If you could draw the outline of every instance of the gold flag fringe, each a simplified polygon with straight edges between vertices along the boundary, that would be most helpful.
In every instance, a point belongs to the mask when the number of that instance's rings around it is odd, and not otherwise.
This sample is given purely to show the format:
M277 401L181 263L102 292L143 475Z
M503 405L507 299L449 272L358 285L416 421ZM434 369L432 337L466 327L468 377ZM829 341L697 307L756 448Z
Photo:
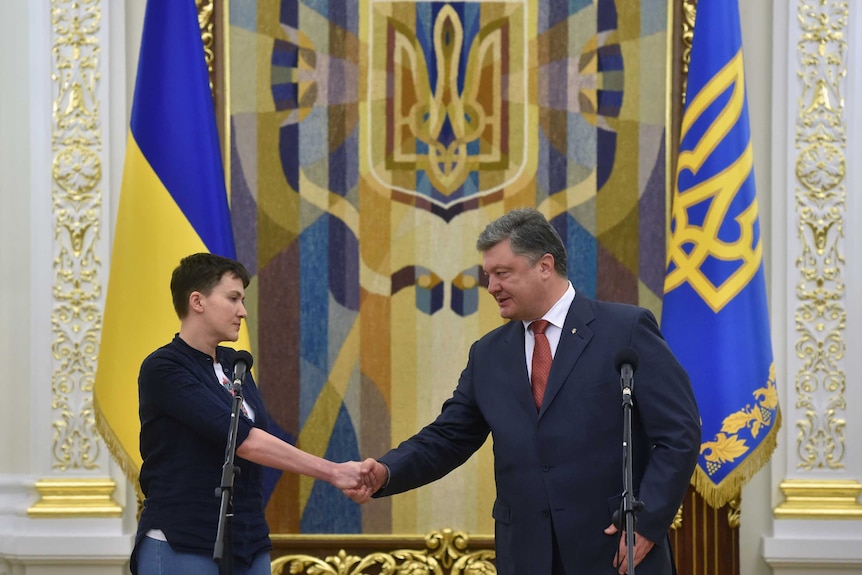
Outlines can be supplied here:
M721 507L739 495L743 487L769 460L777 445L777 434L782 422L780 410L777 409L774 423L767 435L752 453L729 475L719 484L713 483L701 467L697 467L691 481L696 490L712 508L717 508Z
M94 404L96 419L96 427L106 444L114 459L130 482L134 485L139 502L144 499L140 486L139 479L140 470L130 455L124 448L105 418L103 414L97 398L94 393Z

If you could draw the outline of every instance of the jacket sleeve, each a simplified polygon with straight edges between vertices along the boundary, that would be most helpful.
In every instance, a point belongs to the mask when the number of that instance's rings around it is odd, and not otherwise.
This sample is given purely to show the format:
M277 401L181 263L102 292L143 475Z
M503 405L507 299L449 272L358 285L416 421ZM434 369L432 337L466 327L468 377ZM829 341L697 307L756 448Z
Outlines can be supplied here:
M389 483L376 493L375 497L394 495L435 481L461 465L482 446L489 433L489 427L475 402L473 392L473 360L476 344L471 347L468 363L461 375L459 383L452 396L443 404L441 412L434 421L379 459L390 471Z
M642 310L633 325L630 344L639 357L638 368L634 375L633 396L639 422L638 430L646 437L633 437L633 443L641 441L648 446L648 457L639 488L638 498L646 507L637 515L637 531L655 543L663 541L689 485L698 458L701 439L701 426L699 412L689 377L662 337L654 317L648 310Z

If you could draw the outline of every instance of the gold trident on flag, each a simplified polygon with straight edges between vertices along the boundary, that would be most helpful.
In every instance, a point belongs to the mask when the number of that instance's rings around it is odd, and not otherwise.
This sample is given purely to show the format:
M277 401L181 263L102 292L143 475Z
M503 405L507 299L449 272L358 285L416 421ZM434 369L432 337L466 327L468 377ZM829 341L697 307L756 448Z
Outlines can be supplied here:
M750 175L753 167L752 145L750 139L745 149L730 166L712 177L686 190L678 190L674 197L672 215L675 227L671 237L668 253L668 264L673 263L675 267L666 277L665 294L687 281L716 314L747 285L758 271L762 258L762 243L759 238L754 246L755 225L758 219L758 208L756 197L735 219L740 229L737 238L730 242L720 239L719 232L732 203ZM745 101L745 93L742 54L741 50L693 100L683 119L682 140L702 113L722 94L732 87L731 97L695 147L680 153L677 176L685 169L695 174L741 117ZM739 262L736 270L721 282L714 281L703 270L702 266L710 257L724 261ZM691 225L688 215L691 207L708 201L709 206L702 225Z

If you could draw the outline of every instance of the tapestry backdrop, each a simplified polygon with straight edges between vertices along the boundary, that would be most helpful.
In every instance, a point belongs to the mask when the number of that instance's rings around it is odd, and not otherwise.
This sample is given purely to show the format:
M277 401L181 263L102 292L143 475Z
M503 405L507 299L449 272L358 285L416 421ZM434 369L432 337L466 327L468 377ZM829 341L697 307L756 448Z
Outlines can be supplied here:
M494 300L485 293L475 238L489 221L518 206L536 206L550 218L568 247L570 278L576 289L594 298L638 303L659 312L665 264L665 204L666 0L525 0L457 2L244 0L229 3L231 201L238 256L254 275L248 294L256 376L281 435L306 450L340 461L380 455L432 420L454 388L472 342L501 323ZM273 533L423 533L448 527L476 534L492 534L493 472L491 440L468 463L438 482L406 494L358 506L329 485L286 474L270 476L268 518Z

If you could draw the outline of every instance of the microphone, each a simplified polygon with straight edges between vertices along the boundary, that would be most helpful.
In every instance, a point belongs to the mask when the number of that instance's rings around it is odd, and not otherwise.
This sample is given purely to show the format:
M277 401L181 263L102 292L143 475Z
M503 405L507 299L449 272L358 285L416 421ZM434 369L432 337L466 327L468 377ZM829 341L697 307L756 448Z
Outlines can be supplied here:
M631 393L633 374L637 369L638 363L638 354L630 347L622 349L617 355L615 362L615 368L621 375L621 386L624 393Z
M239 350L234 361L233 372L233 388L237 389L241 388L244 379L247 372L253 365L253 360L252 356L247 350Z

